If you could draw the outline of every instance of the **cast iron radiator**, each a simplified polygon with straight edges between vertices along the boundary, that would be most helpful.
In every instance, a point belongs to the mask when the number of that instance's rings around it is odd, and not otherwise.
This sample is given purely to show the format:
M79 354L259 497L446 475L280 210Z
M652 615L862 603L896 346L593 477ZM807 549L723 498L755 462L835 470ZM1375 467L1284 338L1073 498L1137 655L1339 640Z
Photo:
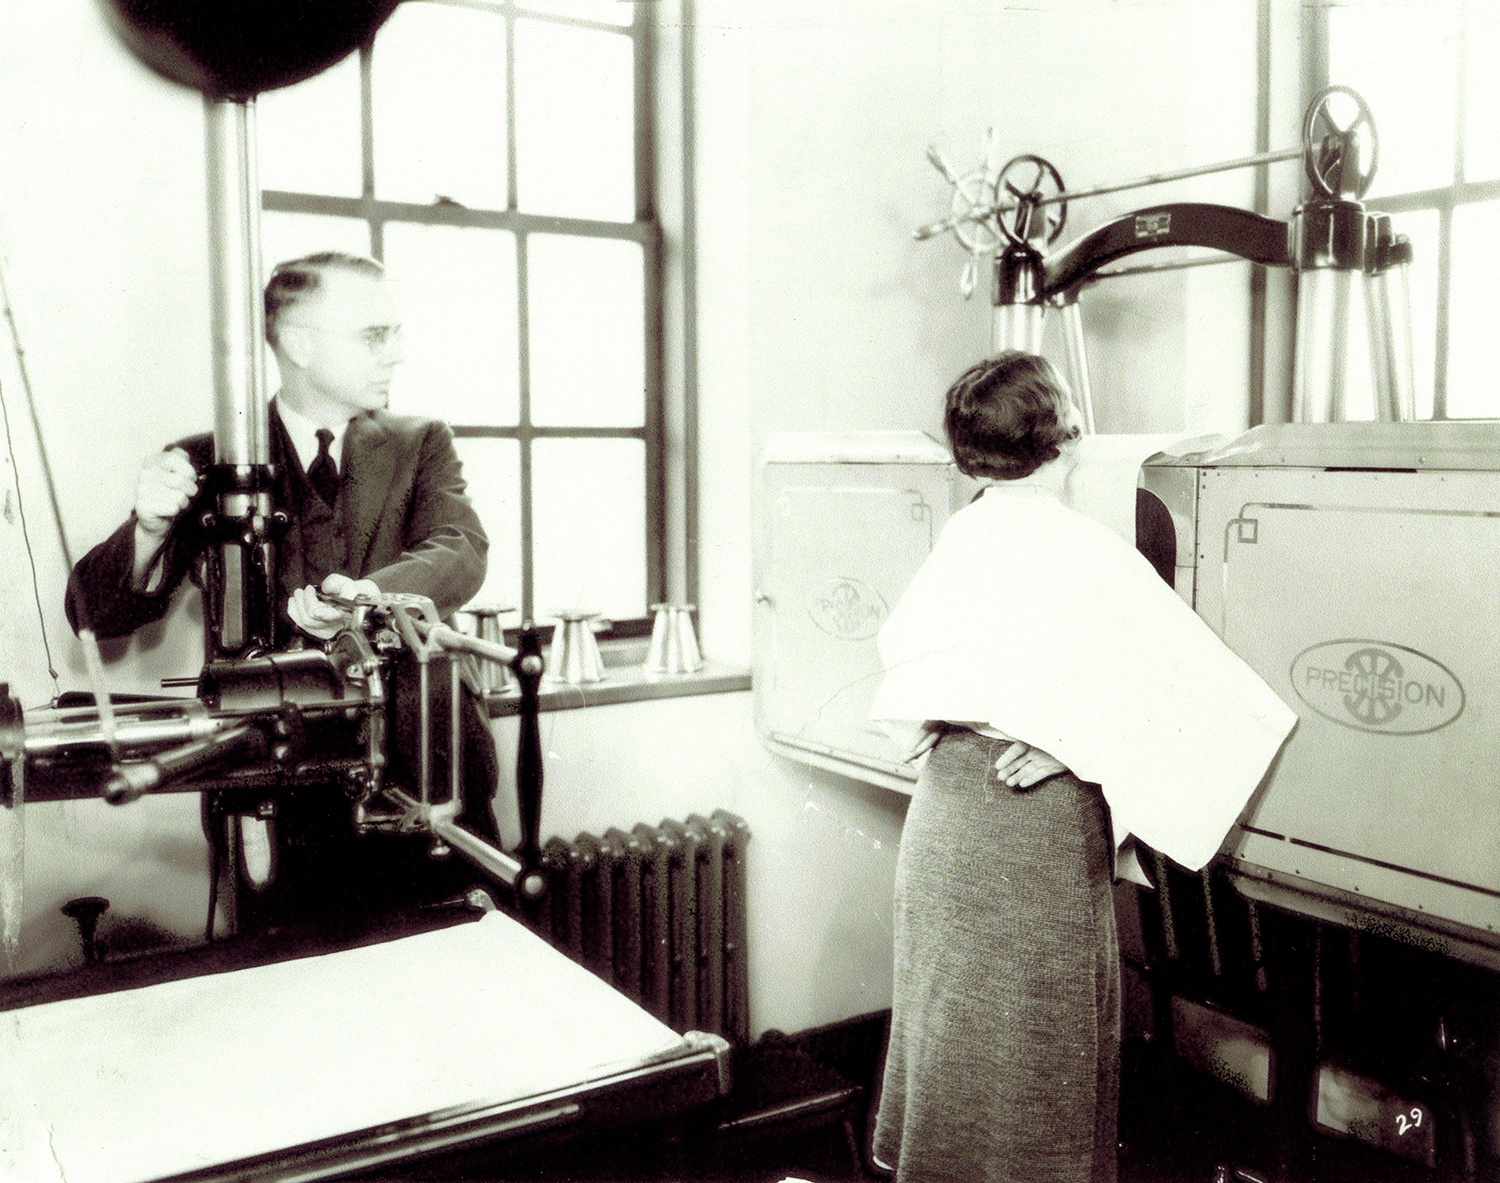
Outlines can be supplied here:
M698 1030L718 1034L739 1045L748 1039L748 983L746 958L745 853L750 834L745 821L719 809L707 818L693 814L684 822L665 820L658 826L639 824L628 832L612 827L600 837L585 832L571 842L552 837L544 846L541 860L550 880L550 893L533 923L553 945L606 980L677 1031Z

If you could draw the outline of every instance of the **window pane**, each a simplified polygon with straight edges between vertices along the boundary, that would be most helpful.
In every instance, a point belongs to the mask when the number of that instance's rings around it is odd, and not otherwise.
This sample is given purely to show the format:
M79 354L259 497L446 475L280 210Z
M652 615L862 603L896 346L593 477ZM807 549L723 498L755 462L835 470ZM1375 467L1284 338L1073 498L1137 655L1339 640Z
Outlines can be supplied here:
M472 603L518 609L521 603L521 588L519 443L510 439L457 439L455 444L468 486L468 492L490 541L486 582ZM507 618L501 622L508 625L516 622Z
M1449 319L1448 408L1449 417L1500 417L1500 392L1496 389L1495 374L1500 368L1500 340L1495 327L1495 309L1500 306L1500 201L1457 207L1453 217Z
M361 92L358 52L333 67L297 85L264 93L256 101L256 125L260 185L264 189L305 192L336 196L360 196L363 190Z
M528 276L531 397L531 420L535 424L575 426L641 426L644 421L644 291L643 252L636 242L534 234L528 238Z
M263 273L267 278L276 264L320 251L333 250L368 256L371 252L368 222L361 219L312 214L269 211L263 213L261 226Z
M1466 18L1466 36L1465 177L1469 180L1489 180L1500 176L1500 9L1492 4L1470 3Z
M441 196L471 207L505 209L507 202L506 22L498 15L459 7L409 2L400 6L378 35L372 59L372 98L376 195L382 199L428 204Z
M520 7L534 11L623 26L628 26L632 23L634 5L627 0L520 0Z
M1420 4L1361 4L1329 9L1329 81L1353 87L1372 109L1379 140L1378 169L1368 197L1446 186L1453 181L1458 25L1454 0L1433 0Z
M472 425L515 425L519 416L515 241L511 233L480 228L387 223L384 234L385 260L391 278L397 281L407 359L393 386L392 409Z
M634 220L633 40L627 35L526 19L516 21L516 99L518 198L520 208L526 212L620 221Z
M560 610L601 612L612 619L643 618L647 613L644 456L644 445L640 440L590 439L538 439L533 442L533 535L535 614L540 622Z

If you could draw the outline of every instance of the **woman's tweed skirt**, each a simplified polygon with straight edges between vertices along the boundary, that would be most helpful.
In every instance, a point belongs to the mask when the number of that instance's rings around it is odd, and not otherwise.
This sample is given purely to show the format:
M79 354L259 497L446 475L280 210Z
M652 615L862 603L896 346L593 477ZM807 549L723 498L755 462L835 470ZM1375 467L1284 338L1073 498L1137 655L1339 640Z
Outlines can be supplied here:
M1098 787L1064 773L1023 792L1000 783L993 765L1008 744L956 727L945 733L929 756L907 815L897 870L894 925L895 975L891 1032L873 1148L878 1161L895 1166L900 1183L1114 1183L1119 1065L1119 982L1108 811Z

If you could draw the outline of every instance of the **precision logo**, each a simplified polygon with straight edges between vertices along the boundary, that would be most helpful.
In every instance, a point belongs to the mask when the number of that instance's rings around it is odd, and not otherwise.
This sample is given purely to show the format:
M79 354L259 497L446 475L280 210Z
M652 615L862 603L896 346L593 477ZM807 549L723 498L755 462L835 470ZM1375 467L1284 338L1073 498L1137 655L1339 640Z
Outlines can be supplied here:
M1295 693L1318 714L1345 727L1382 734L1413 735L1435 731L1455 721L1465 708L1465 692L1458 678L1445 665L1410 647L1370 639L1345 639L1313 645L1293 659L1290 674Z
M888 615L888 608L882 596L877 591L858 579L839 576L827 582L819 592L815 592L809 607L809 616L819 629L838 639L854 641L870 639L875 636Z

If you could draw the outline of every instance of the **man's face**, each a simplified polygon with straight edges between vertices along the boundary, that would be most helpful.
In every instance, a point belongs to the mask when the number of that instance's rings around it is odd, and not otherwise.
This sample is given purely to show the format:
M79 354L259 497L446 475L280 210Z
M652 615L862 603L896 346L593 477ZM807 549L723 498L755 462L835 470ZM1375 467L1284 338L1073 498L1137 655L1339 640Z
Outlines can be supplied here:
M317 293L288 310L287 322L305 330L305 371L310 382L320 393L356 412L382 409L387 406L394 369L405 358L400 344L400 320L386 280L335 268L324 270Z

